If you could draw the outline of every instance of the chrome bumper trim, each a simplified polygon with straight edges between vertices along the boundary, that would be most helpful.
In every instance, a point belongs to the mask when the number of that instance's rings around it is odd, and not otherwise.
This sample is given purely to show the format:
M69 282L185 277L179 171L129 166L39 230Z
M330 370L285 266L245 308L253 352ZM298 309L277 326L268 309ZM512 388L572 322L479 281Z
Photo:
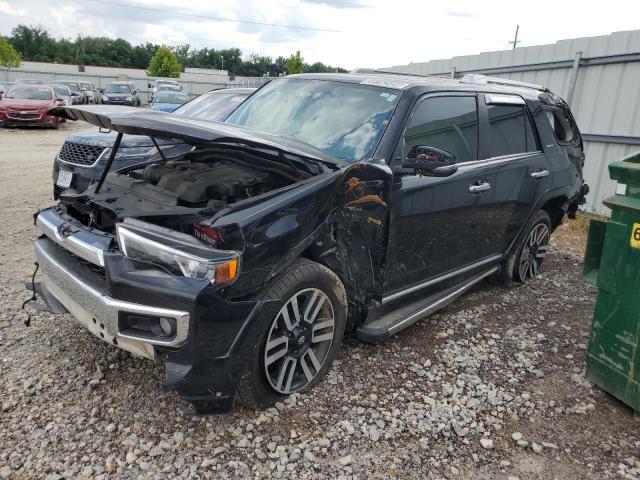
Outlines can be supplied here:
M65 249L83 259L93 264L104 267L104 262L103 253L108 247L110 240L103 236L86 231L76 229L51 209L47 209L40 212L36 218L36 225L39 230L50 239Z
M93 282L80 272L82 266L66 257L46 238L41 238L36 241L35 247L36 257L42 271L44 287L80 321L87 326L87 322L82 319L86 317L94 324L99 326L108 337L133 340L147 344L171 347L177 347L186 342L189 330L190 316L188 312L151 306L118 300L107 296L101 292L99 282ZM120 332L118 324L119 312L123 312L176 319L176 333L174 337L167 340L136 335Z

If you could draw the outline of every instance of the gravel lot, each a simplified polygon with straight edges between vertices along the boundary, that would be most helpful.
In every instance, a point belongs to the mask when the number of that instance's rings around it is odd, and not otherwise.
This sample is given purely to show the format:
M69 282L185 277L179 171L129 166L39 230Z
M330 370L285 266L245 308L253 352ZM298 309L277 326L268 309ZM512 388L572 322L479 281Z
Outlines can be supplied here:
M584 380L585 351L596 289L583 283L580 276L583 236L564 226L556 233L556 249L548 258L541 277L529 285L513 290L481 285L447 309L381 345L371 346L347 339L326 381L319 387L264 412L240 410L224 416L188 417L180 413L178 396L160 389L162 370L150 362L133 357L99 341L67 315L39 314L28 328L20 305L28 296L21 283L33 273L33 210L51 204L51 162L67 133L85 126L64 123L58 131L15 129L0 131L1 216L0 285L0 478L241 478L274 476L284 478L417 478L522 479L632 477L640 455L640 422L628 408Z

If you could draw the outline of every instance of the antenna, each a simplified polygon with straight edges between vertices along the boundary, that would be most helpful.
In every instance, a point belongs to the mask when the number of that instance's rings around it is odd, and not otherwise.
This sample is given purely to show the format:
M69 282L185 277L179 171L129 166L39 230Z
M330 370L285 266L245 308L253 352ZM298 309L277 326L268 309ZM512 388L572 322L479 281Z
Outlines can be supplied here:
M514 51L518 43L520 43L520 40L518 40L519 26L520 25L517 25L515 33L515 36L513 41L509 41L508 43L513 45L513 48L512 48Z

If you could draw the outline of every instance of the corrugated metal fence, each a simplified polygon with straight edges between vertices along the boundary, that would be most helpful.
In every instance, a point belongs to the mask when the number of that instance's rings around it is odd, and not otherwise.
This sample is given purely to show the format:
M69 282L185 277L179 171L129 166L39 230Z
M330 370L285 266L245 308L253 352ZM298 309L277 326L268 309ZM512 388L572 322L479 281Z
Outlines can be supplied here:
M151 93L147 83L154 81L152 78L127 75L111 75L87 73L59 72L40 70L4 69L0 68L0 80L11 81L18 79L35 79L47 83L58 80L81 81L91 82L98 88L105 88L109 82L120 80L132 81L136 85L143 103L147 103ZM222 81L217 77L213 77L217 80L212 82L174 79L182 85L183 91L193 97L215 89L235 87L257 87L270 80L269 78L255 77L246 77L237 79L233 81Z
M551 45L518 48L514 50L484 53L477 55L384 68L380 70L426 75L444 75L458 77L468 73L478 73L545 85L568 101L585 140L586 152L585 178L591 189L585 209L599 213L609 213L601 201L615 192L615 183L609 179L607 167L609 163L640 149L640 30L625 32L617 32L607 36L563 40Z

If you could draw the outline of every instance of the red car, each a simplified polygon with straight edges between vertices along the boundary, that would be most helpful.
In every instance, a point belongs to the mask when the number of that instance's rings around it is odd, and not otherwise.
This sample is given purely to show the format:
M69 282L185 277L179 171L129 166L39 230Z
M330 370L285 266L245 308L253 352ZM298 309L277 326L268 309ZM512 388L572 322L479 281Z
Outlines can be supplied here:
M64 104L57 99L54 91L51 87L44 85L17 85L10 88L6 93L0 102L0 126L13 126L30 125L45 126L57 128L59 122L59 118L47 114L48 109Z

